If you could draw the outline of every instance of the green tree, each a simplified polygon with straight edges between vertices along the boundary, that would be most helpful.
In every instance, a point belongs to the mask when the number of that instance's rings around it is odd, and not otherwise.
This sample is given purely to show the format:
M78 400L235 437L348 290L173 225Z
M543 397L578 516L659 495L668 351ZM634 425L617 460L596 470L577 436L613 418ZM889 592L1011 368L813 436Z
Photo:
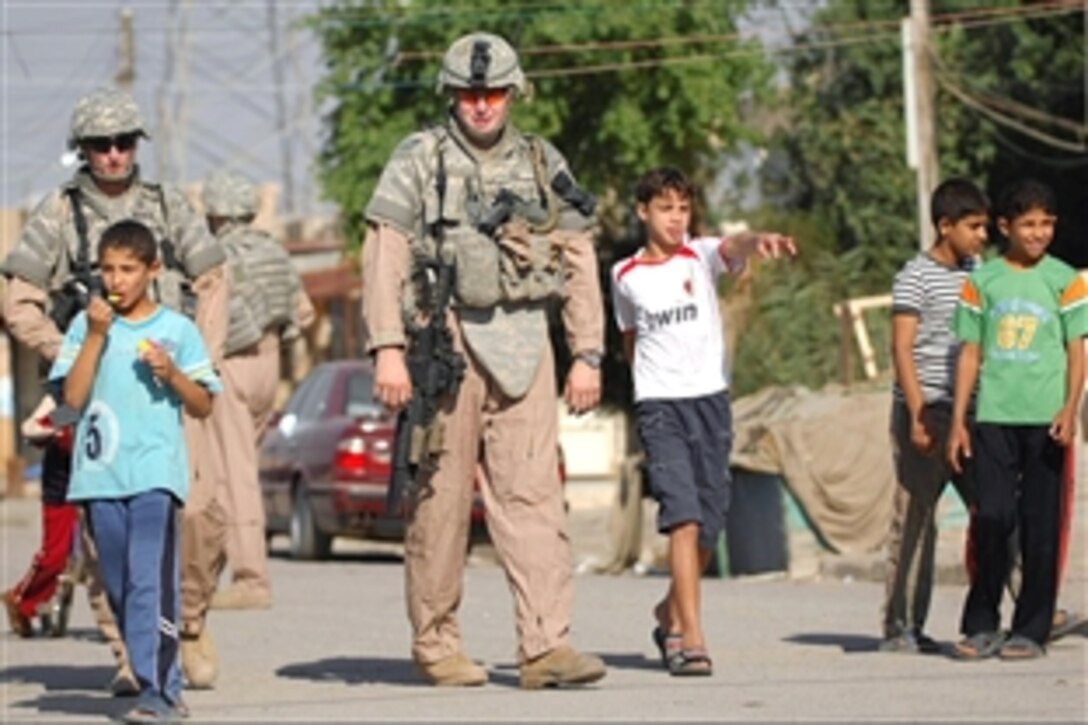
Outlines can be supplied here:
M898 19L910 14L908 0L831 0L811 18L786 66L790 82L776 110L786 118L771 142L762 184L770 206L762 214L781 226L802 228L803 259L792 267L771 266L762 271L756 285L754 309L738 347L737 378L742 392L767 383L801 381L818 385L837 377L839 328L830 306L846 297L889 292L895 269L916 252L918 235L914 173L906 166L902 74ZM967 175L993 194L1012 178L1032 174L1058 189L1061 218L1054 252L1079 266L1088 266L1088 252L1081 241L1088 232L1088 156L1060 150L996 123L962 98L998 99L1007 115L1022 109L1073 120L1085 118L1083 16L1069 8L1033 8L1034 3L1004 0L980 9L976 2L932 2L934 66L939 82L936 102L941 176ZM888 340L887 315L869 318L877 341ZM1075 141L1067 126L1049 127L1036 116L1028 124ZM790 289L790 298L817 302L782 306L781 288Z
M322 43L327 72L318 93L332 109L326 117L327 139L319 162L325 193L340 205L348 234L358 240L365 204L394 145L409 132L444 121L447 101L435 93L434 82L444 50L459 35L478 29L503 35L521 51L522 64L536 89L533 100L516 104L513 119L520 129L548 138L566 155L579 182L598 197L602 232L599 250L603 278L617 255L634 250L628 210L634 178L650 167L666 163L685 169L700 186L713 181L723 157L742 140L760 140L760 133L745 122L745 108L769 96L773 67L749 43L737 39L735 17L746 9L747 1L691 2L560 0L550 3L512 3L501 0L399 2L376 0L365 3L340 2L320 11L311 21ZM620 347L609 319L609 359L605 374L607 399L620 401L628 395L627 368L618 362Z

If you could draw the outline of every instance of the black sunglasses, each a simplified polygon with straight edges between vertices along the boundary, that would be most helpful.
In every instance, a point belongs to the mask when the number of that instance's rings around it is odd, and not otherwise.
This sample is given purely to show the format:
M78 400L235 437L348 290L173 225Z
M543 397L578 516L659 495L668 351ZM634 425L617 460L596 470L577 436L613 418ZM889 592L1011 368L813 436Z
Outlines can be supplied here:
M110 137L90 137L82 139L81 143L97 153L108 153L113 147L122 152L132 150L136 145L138 138L138 134L133 134L129 133Z

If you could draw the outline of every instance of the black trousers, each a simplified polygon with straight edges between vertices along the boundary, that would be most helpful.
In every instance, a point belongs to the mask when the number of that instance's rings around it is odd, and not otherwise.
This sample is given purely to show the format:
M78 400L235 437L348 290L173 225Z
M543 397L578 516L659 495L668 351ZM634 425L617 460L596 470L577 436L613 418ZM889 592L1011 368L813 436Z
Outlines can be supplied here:
M977 571L966 600L961 625L961 632L968 636L981 632L992 632L1000 629L1000 603L1009 568L1009 537L1018 527L1022 560L1022 587L1016 604L1011 630L1012 634L1024 636L1042 645L1048 639L1057 598L1062 475L1065 451L1048 435L1049 426L1021 426L978 423L973 438L973 447L978 503L973 532Z

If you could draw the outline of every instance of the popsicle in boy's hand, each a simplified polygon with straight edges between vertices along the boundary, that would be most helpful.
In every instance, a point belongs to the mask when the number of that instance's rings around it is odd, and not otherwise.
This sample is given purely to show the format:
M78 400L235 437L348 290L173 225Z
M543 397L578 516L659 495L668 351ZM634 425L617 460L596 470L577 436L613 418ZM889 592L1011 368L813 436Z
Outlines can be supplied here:
M165 348L157 342L148 338L144 338L137 343L138 357L149 366L157 380L169 383L172 377L176 373L177 369L174 365L171 357Z

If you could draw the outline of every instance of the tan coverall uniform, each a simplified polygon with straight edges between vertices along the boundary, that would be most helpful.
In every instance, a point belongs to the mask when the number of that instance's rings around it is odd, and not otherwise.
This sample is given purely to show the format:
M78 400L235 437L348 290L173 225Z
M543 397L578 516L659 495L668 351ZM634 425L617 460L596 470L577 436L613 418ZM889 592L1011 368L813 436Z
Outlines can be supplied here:
M258 476L257 441L273 410L280 373L281 334L277 331L267 331L258 343L243 351L227 356L218 367L224 388L209 419L209 428L217 462L217 489L227 516L225 544L226 561L231 570L234 584L259 593L270 594L265 533L265 512ZM314 309L307 295L301 291L297 297L295 317L300 330L309 327L315 318Z
M221 339L214 361L224 386L211 415L193 426L192 435L205 446L199 474L200 490L191 490L183 524L182 631L191 638L201 631L221 574L229 560L234 580L260 591L270 589L265 538L265 513L258 479L257 438L272 409L280 373L280 333L268 332L252 347L227 357L223 353L230 315L223 315ZM295 305L296 326L307 328L314 319L313 306L305 293L299 292Z
M461 652L456 609L460 605L475 469L479 462L486 474L481 484L489 531L514 596L519 661L526 662L568 643L573 592L571 551L565 525L563 494L558 472L556 395L553 354L546 326L496 328L496 344L506 346L508 359L544 348L524 394L514 398L504 393L494 374L465 343L465 311L455 303L450 317L456 348L465 356L467 369L456 398L443 403L439 418L444 424L444 442L435 473L422 482L422 491L408 522L405 545L407 605L413 632L412 656L420 663L434 663ZM371 224L363 248L363 311L370 350L407 344L402 319L402 284L408 275L412 234L407 224L395 225L368 214ZM562 288L562 317L572 352L603 350L603 312L591 229L585 224L576 230L558 228L550 233L562 247L566 265ZM410 137L396 153L375 195L380 196L387 176L433 161L425 137ZM503 144L479 162L481 178L489 179L490 164L517 152L520 135L508 125ZM452 149L446 163L452 189L463 188L457 178L459 160ZM398 188L416 188L427 194L428 179L413 179ZM399 200L404 207L417 209L426 205L419 198ZM410 159L396 167L401 149ZM507 308L512 318L519 313L517 304Z

